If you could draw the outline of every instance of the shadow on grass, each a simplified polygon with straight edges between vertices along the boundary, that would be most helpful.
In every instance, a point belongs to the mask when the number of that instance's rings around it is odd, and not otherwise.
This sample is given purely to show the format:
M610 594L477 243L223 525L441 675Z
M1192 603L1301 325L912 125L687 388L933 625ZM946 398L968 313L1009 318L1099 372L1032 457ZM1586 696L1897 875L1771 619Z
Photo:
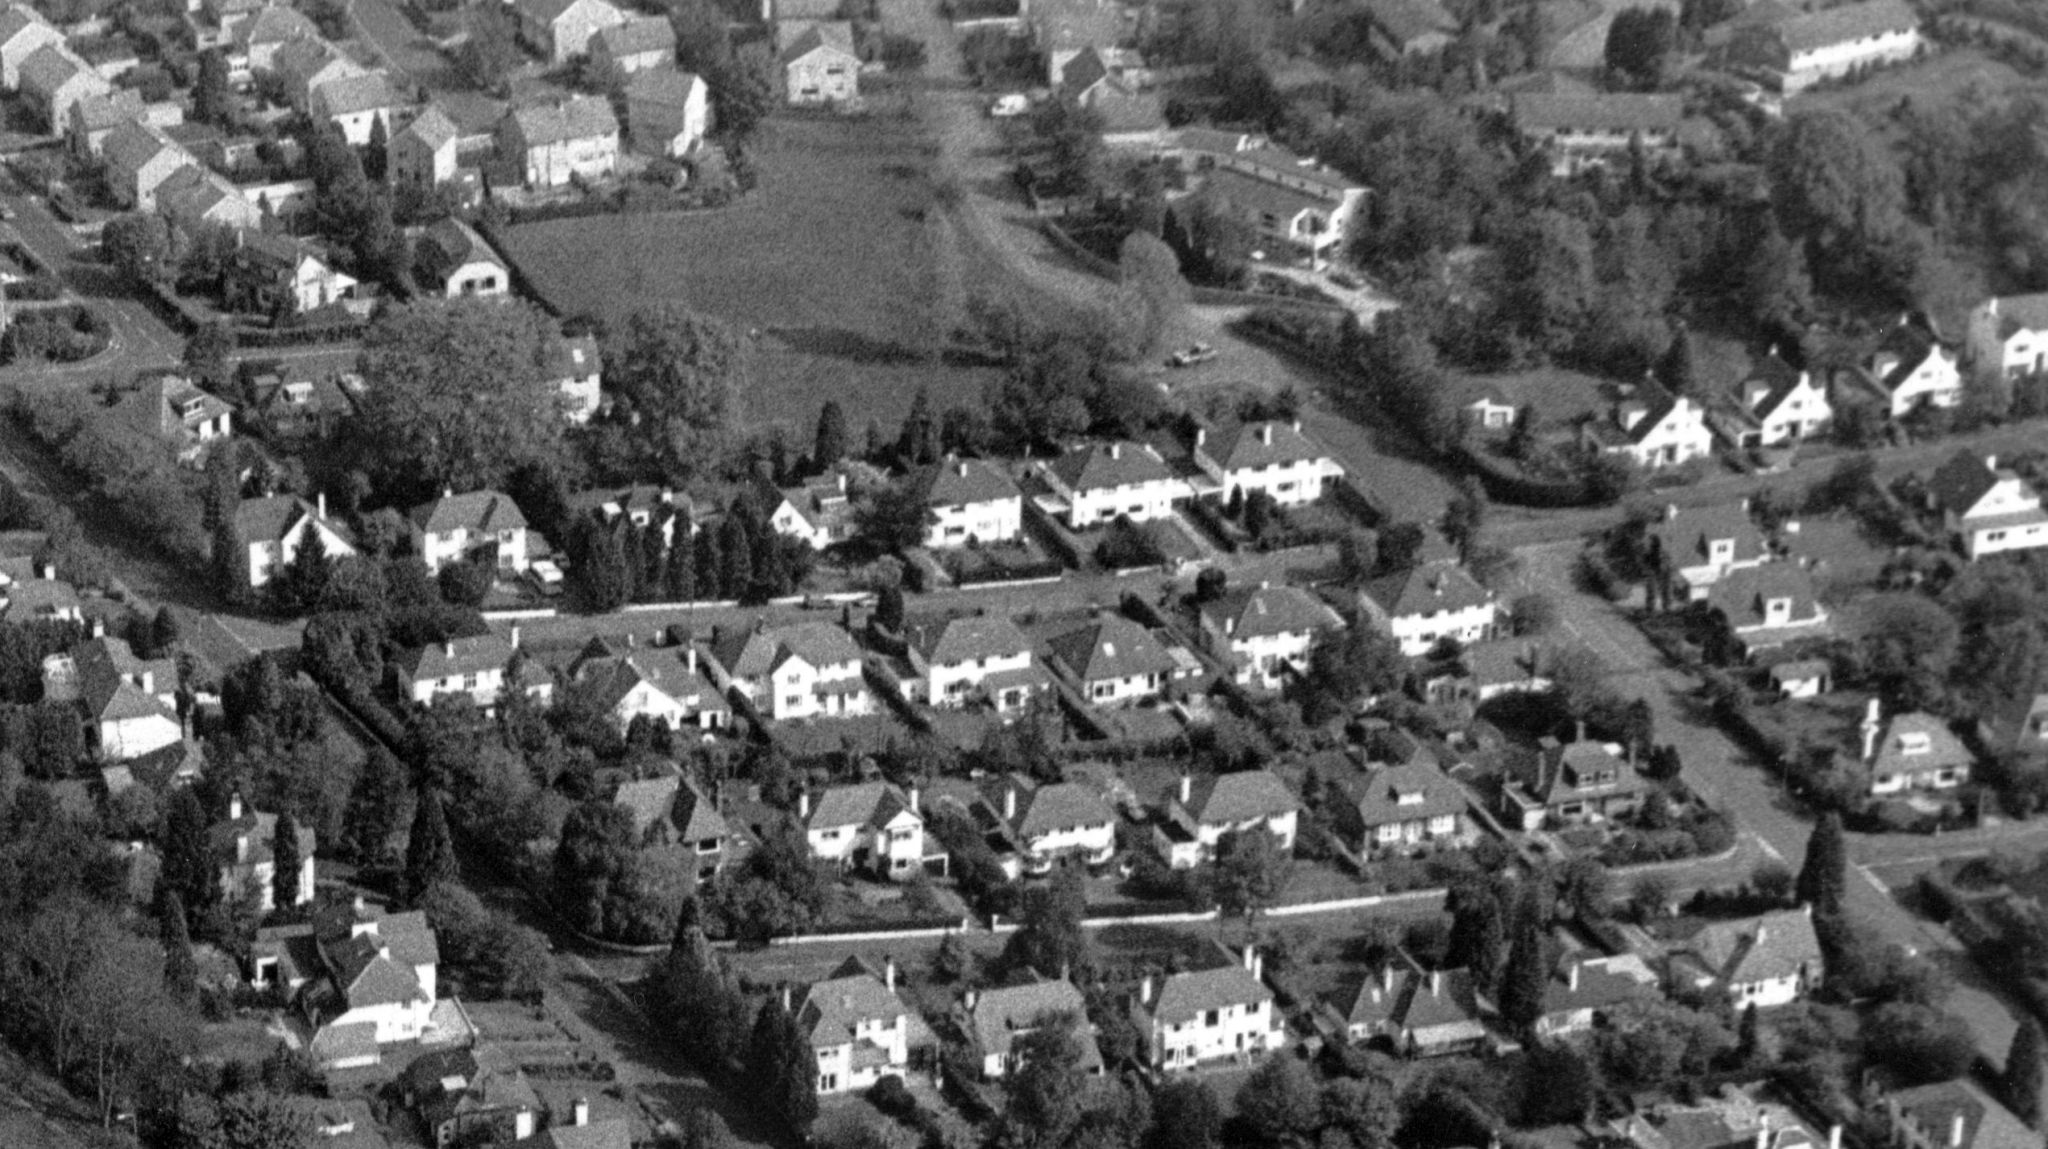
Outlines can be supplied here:
M928 355L924 351L853 329L816 327L812 328L773 328L768 332L792 350L805 355L836 358L862 363L902 366L928 362Z

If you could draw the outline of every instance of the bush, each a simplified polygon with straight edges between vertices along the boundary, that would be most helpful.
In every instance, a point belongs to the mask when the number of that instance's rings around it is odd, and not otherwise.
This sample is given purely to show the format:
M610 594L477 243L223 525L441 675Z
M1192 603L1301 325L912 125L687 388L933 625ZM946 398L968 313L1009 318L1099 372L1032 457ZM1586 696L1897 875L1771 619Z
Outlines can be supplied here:
M112 337L107 320L94 309L78 305L65 305L16 314L0 342L0 363L39 362L70 363L88 359L105 350Z
M1126 515L1120 515L1110 525L1103 540L1096 548L1095 557L1098 564L1109 570L1123 570L1162 565L1166 558L1150 536Z
M63 285L55 276L39 273L27 278L8 283L5 287L5 298L9 301L54 301L62 295Z

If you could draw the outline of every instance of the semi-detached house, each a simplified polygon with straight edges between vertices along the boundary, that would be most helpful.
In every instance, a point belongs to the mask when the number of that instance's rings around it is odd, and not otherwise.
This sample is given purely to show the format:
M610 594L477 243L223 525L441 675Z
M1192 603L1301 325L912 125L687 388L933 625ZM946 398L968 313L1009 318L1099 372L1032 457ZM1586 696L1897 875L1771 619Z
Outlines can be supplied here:
M1736 31L1729 48L1730 61L1740 70L1755 74L1787 95L1795 94L1821 81L1844 76L1857 69L1911 60L1922 47L1916 12L1905 0L1867 0L1808 13L1791 11L1779 20L1747 24Z
M927 835L916 786L907 791L888 782L872 781L825 788L814 801L808 791L800 795L799 815L813 858L892 881L907 881L930 870L944 872L946 851Z
M1979 455L1964 448L1931 475L1927 488L1930 508L1941 513L1945 530L1960 546L1964 554L1973 561L1985 555L2048 546L2048 512L2044 512L2039 493L2016 471L1998 468L1996 455Z
M622 734L636 718L646 718L679 731L693 727L707 731L725 728L731 722L731 709L713 681L694 644L658 649L614 648L606 639L595 638L570 666L570 679L578 696L608 718Z
M15 3L0 12L0 86L12 91L21 85L21 67L27 58L45 47L63 47L66 38L40 13L28 4Z
M1057 1019L1070 1018L1077 1022L1073 1031L1078 1047L1077 1070L1090 1075L1102 1074L1104 1066L1093 1023L1088 1022L1085 999L1069 979L1038 979L1024 984L967 991L955 1018L958 1030L970 1039L984 1079L991 1080L1008 1075L1021 1065L1020 1040Z
M1498 611L1496 596L1455 562L1424 562L1408 569L1371 580L1359 593L1359 604L1366 617L1387 631L1397 641L1403 654L1414 657L1426 654L1440 641L1447 638L1468 644L1493 637Z
M1203 1064L1226 1060L1246 1065L1267 1052L1283 1048L1287 1040L1283 1021L1274 1009L1274 994L1262 983L1262 960L1253 947L1247 947L1243 961L1205 970L1181 972L1166 976L1155 989L1152 977L1143 980L1131 1014L1141 1036L1141 1054L1153 1068L1170 1072L1195 1069Z
M1469 800L1463 788L1426 756L1403 762L1376 766L1353 788L1351 799L1338 810L1338 822L1353 848L1363 857L1381 851L1409 852L1422 847L1460 842L1470 836Z
M556 66L589 52L591 40L599 31L626 23L629 17L605 0L517 0L516 11L520 37Z
M528 524L516 502L502 492L486 489L458 494L445 490L443 497L415 508L409 518L416 551L432 575L447 565L455 562L483 562L498 570L516 573L528 568Z
M1233 425L1212 434L1205 428L1197 428L1192 456L1198 468L1219 485L1222 496L1228 500L1240 492L1247 497L1256 492L1266 494L1282 507L1301 506L1321 499L1326 483L1342 477L1344 470L1322 445L1305 432L1298 420L1290 422L1270 421Z
M745 698L767 719L779 721L823 717L852 717L873 712L873 696L863 676L861 649L844 629L832 623L812 621L777 627L765 627L714 633L709 652L714 681L727 691Z
M518 627L512 628L509 636L495 633L449 640L407 651L399 660L399 669L406 686L406 695L415 703L428 704L445 695L465 695L481 708L495 706L508 684L508 668L518 648ZM519 679L519 686L527 695L543 697L551 693L552 683L543 683L533 670Z
M324 492L314 504L296 496L286 495L244 500L237 507L235 522L237 535L247 552L247 586L261 588L289 566L311 539L317 538L321 554L329 561L356 554L346 526L327 518Z
M1723 422L1733 444L1742 448L1772 447L1792 444L1824 433L1833 420L1832 402L1826 388L1808 371L1792 367L1774 350L1759 360L1735 391L1733 418Z
M925 545L936 550L976 543L987 544L1015 540L1022 532L1022 491L1002 466L988 460L948 458L916 473L910 481L928 511Z
M1183 672L1183 663L1145 627L1121 615L1109 614L1054 638L1048 644L1053 662L1074 683L1084 699L1097 706L1129 705L1156 697L1163 688Z
M1099 793L1082 782L1035 784L1015 774L992 784L1001 803L1001 817L1021 849L1024 872L1035 874L1047 873L1061 858L1074 858L1090 866L1105 864L1115 855L1115 815Z
M1211 155L1214 165L1199 194L1208 205L1248 226L1275 258L1320 261L1342 243L1367 196L1366 188L1313 160L1280 149L1255 147Z
M879 974L860 957L851 957L827 978L811 985L795 1012L799 1030L805 1034L816 1058L816 1090L821 1097L866 1091L884 1076L906 1074L915 1058L936 1048L937 1039L920 1016L900 999L895 990L896 968L890 961Z
M519 165L525 184L532 187L555 187L567 184L573 179L594 180L613 175L618 165L620 128L608 100L598 96L579 96L553 103L521 107L507 114L498 127L498 143L501 156Z
M1490 1035L1483 1019L1490 1010L1469 969L1425 970L1404 952L1375 975L1363 980L1344 1013L1348 1038L1359 1045L1382 1039L1405 1057L1427 1057L1475 1052L1486 1044Z
M1824 969L1810 906L1772 912L1754 918L1708 924L1675 949L1671 962L1671 980L1675 984L1726 995L1737 1011L1750 1006L1768 1008L1793 1003L1818 986Z
M777 61L782 73L786 102L796 106L822 106L858 98L860 59L854 49L852 26L848 21L785 21L777 24Z
M1311 649L1321 635L1343 629L1344 623L1334 610L1309 591L1297 587L1262 583L1258 587L1234 589L1200 606L1201 635L1208 648L1229 666L1233 682L1250 689L1279 689L1289 678L1306 670Z
M1680 465L1711 454L1712 438L1703 407L1689 397L1671 392L1653 383L1644 383L1642 395L1615 404L1607 415L1591 418L1582 424L1582 442L1590 449L1606 454L1626 456L1640 467L1655 468Z
M1270 834L1281 852L1293 852L1301 803L1279 776L1263 768L1195 778L1184 773L1154 826L1154 846L1173 869L1189 869L1213 858L1221 838L1230 833L1264 832Z
M1923 408L1953 409L1962 402L1962 381L1959 357L1955 350L1944 344L1923 318L1908 314L1886 332L1866 366L1845 373L1839 377L1878 402L1891 418L1904 418Z
M909 629L907 648L917 686L915 699L935 708L959 708L983 700L999 712L1012 712L1027 706L1047 685L1046 672L1035 663L1032 642L1006 617L998 615L975 615L951 618L938 623L915 622Z
M1669 503L1662 519L1649 528L1657 562L1673 599L1682 602L1704 600L1714 582L1733 571L1758 566L1771 557L1762 533L1751 516L1747 498L1738 501L1685 508Z
M1175 502L1192 496L1190 485L1174 473L1153 447L1132 441L1087 444L1070 449L1053 461L1035 469L1054 496L1047 509L1063 517L1071 529L1082 530L1127 516L1135 523L1170 517Z

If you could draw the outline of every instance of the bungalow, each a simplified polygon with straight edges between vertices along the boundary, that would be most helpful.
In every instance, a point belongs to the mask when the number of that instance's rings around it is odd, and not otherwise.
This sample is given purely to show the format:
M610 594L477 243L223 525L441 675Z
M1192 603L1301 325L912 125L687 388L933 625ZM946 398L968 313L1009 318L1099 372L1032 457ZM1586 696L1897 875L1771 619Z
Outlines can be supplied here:
M1944 528L1972 561L1989 554L2048 546L2048 511L2043 511L2040 493L2014 470L1997 468L1997 457L1961 449L1931 475L1927 485L1929 508L1942 514Z
M1547 822L1554 825L1601 821L1631 814L1641 803L1646 789L1633 766L1617 756L1615 748L1584 739L1561 744L1555 738L1544 737L1536 753L1521 760L1518 780L1502 788L1503 816L1525 832L1540 828Z
M1497 596L1454 562L1426 562L1367 582L1357 597L1363 615L1393 636L1406 656L1417 657L1426 654L1439 642L1447 638L1465 644L1493 638L1498 620Z
M851 23L843 21L791 21L777 25L777 61L782 73L786 101L793 106L819 106L857 99L860 60L854 49Z
M1489 1034L1483 1018L1490 1010L1470 970L1425 970L1404 952L1360 985L1343 1015L1347 1039L1358 1044L1384 1040L1399 1055L1413 1058L1472 1053L1486 1046Z
M27 55L20 63L18 75L18 91L38 114L38 121L52 134L61 133L67 123L72 106L82 100L108 93L112 87L91 65L63 44L48 44Z
M498 702L508 682L509 668L518 649L519 632L515 625L508 637L495 633L455 639L406 651L396 663L406 696L415 703L430 704L443 695L465 694L479 707L490 708ZM522 678L523 690L529 695L550 693L552 688Z
M1300 421L1269 421L1231 426L1216 435L1213 443L1207 428L1197 428L1192 455L1198 469L1219 484L1226 500L1241 492L1247 497L1256 492L1267 495L1283 508L1313 503L1322 496L1325 483L1343 477L1344 469L1322 445L1302 430Z
M469 224L451 217L435 222L416 233L414 240L414 277L425 290L450 298L475 295L506 296L511 291L509 265Z
M556 385L565 418L576 424L587 423L602 406L601 380L602 358L596 338L588 334L564 337L553 343L548 352L547 375Z
M879 975L861 957L850 957L830 977L810 986L796 1012L797 1024L813 1048L817 1066L816 1091L822 1096L855 1093L871 1087L885 1075L904 1076L911 1067L913 1055L935 1049L938 1040L916 1011L905 1005L895 992L896 968L892 960Z
M1104 706L1128 705L1156 697L1167 684L1185 672L1183 665L1149 629L1119 614L1106 614L1091 622L1055 637L1048 644L1052 662L1092 705Z
M1883 1091L1881 1103L1888 1136L1887 1149L2029 1149L2040 1136L1972 1080L1964 1079Z
M1747 498L1738 501L1683 508L1669 503L1661 520L1649 528L1648 535L1654 561L1669 586L1669 594L1676 601L1703 601L1714 583L1733 571L1758 567L1771 557L1765 540L1751 516Z
M1509 693L1535 693L1550 689L1552 684L1548 676L1548 661L1534 643L1497 640L1465 645L1458 659L1467 676L1472 700L1483 703Z
M224 301L230 310L279 318L301 314L355 297L358 281L337 269L312 244L287 236L241 230L222 273Z
M1000 792L1001 819L1020 848L1025 873L1046 874L1061 858L1077 858L1091 867L1108 863L1116 850L1116 817L1101 796L1091 786L1078 782L1036 784L1014 775L990 784Z
M668 158L689 157L699 148L707 132L710 118L708 87L699 76L669 68L656 68L635 73L625 86L625 106L629 141L634 151L644 155Z
M1962 384L1957 352L1944 345L1923 319L1907 314L1885 334L1866 366L1846 376L1864 391L1878 399L1890 417L1903 418L1923 408L1955 409L1962 401Z
M1752 1006L1767 1008L1793 1003L1818 985L1824 968L1809 906L1767 913L1755 918L1708 924L1681 945L1671 959L1671 980L1673 984L1726 995L1737 1011Z
M1863 740L1863 757L1869 777L1869 793L1874 797L1923 790L1949 790L1968 783L1975 757L1945 721L1923 711L1894 714L1888 722L1880 723L1878 700L1872 699L1859 729Z
M1338 826L1361 857L1385 851L1412 852L1420 848L1461 843L1472 837L1472 824L1468 811L1468 798L1463 788L1426 757L1405 762L1375 766L1338 809Z
M1306 670L1312 646L1324 634L1344 628L1343 620L1322 599L1298 587L1261 583L1258 587L1227 590L1222 597L1201 604L1199 610L1202 642L1217 658L1230 666L1233 681L1247 688L1273 690Z
M1427 56L1443 51L1459 33L1459 21L1436 0L1365 0L1364 13L1369 25L1370 41L1383 58L1393 62L1411 56Z
M353 147L364 147L372 141L374 127L381 125L388 139L394 114L409 106L409 101L399 94L383 72L370 72L360 75L339 77L321 82L312 88L309 97L308 114L314 121L338 124L346 141Z
M673 25L666 17L640 16L598 29L589 40L589 51L593 61L602 70L614 76L623 77L639 72L672 67L676 58L676 38Z
M1825 387L1817 383L1810 372L1791 367L1773 350L1755 364L1748 377L1739 384L1735 393L1736 421L1735 445L1742 448L1774 447L1792 444L1823 434L1833 421L1832 403Z
M1281 852L1293 853L1301 803L1279 776L1263 768L1203 776L1199 781L1184 773L1153 828L1154 846L1172 869L1190 869L1213 858L1221 838L1230 833L1264 832L1272 835Z
M104 133L100 146L104 181L110 194L124 207L144 211L155 210L157 189L181 168L192 162L190 154L161 130L138 119L131 119Z
M1915 10L1903 0L1867 0L1809 13L1794 11L1775 21L1748 23L1737 29L1730 42L1729 57L1737 68L1759 77L1784 94L1793 95L1818 82L1845 76L1859 69L1913 59L1922 46Z
M1567 955L1546 982L1542 1012L1533 1026L1538 1037L1547 1039L1588 1032L1613 1008L1660 998L1659 979L1637 954L1626 954L1595 958Z
M412 509L410 521L415 549L433 575L450 563L486 561L501 572L520 573L528 568L529 524L515 501L498 491L487 489L458 494L446 490L442 497Z
M313 92L322 85L338 80L365 75L369 71L323 39L310 38L289 41L277 49L272 60L272 71L282 83L292 108L301 112L309 111Z
M430 1145L442 1147L501 1144L534 1136L541 1105L540 1098L514 1058L495 1045L480 1042L468 1047L427 1052L408 1065L398 1080L401 1101L416 1115Z
M1706 606L1747 656L1803 638L1821 637L1831 633L1830 614L1817 593L1811 570L1801 563L1775 562L1731 572L1710 586Z
M836 624L813 621L774 627L759 626L714 633L708 654L713 681L730 694L743 696L764 718L777 721L823 717L850 717L868 714L874 709L874 698L863 677L861 650L848 633Z
M1036 0L1021 7L1033 47L1042 55L1046 65L1046 84L1057 88L1065 82L1067 66L1088 50L1112 48L1125 38L1125 22L1120 6L1100 0Z
M1247 226L1262 243L1290 256L1316 263L1327 257L1344 240L1367 195L1366 189L1347 177L1312 160L1270 147L1218 155L1200 194L1211 207Z
M597 180L614 174L618 164L620 128L608 100L598 96L578 96L551 103L530 105L510 111L500 123L497 136L500 155L519 166L528 187L558 187L575 180ZM580 3L596 3L600 0L576 0Z
M1274 994L1262 983L1262 961L1254 947L1246 947L1242 964L1232 963L1217 968L1168 974L1155 991L1151 977L1144 979L1131 1015L1140 1035L1141 1055L1154 1070L1175 1071L1196 1069L1201 1063L1227 1059L1243 1065L1268 1052L1284 1048L1287 1038L1283 1020L1274 1006Z
M0 560L0 617L16 623L38 620L76 622L84 621L77 590L69 583L56 577L55 567L49 564L37 565L27 557L15 560ZM44 697L50 696L46 685Z
M517 0L515 5L520 37L543 56L549 65L560 65L589 52L591 39L602 30L625 24L628 20L626 14L604 0Z
M673 542L675 530L679 524L690 534L696 533L695 508L688 494L663 485L641 483L618 488L598 488L577 492L569 496L568 505L574 515L594 515L608 525L624 520L641 529L659 528L664 547Z
M12 92L21 86L21 69L27 58L46 47L63 48L66 38L36 9L25 3L12 3L0 12L0 86Z
M43 668L46 701L81 701L100 756L117 762L136 759L179 744L185 736L177 701L180 678L175 659L137 659L126 640L101 636L79 644L69 652L46 659Z
M805 479L800 485L779 490L780 500L767 519L771 528L783 535L803 540L815 550L822 550L852 537L854 529L853 506L849 492L849 474L844 468L836 467L826 473Z
M814 803L807 791L800 795L799 814L813 858L894 881L907 881L932 869L943 871L947 862L944 848L927 836L915 786L906 793L892 783L874 781L826 788Z
M1672 393L1651 382L1644 383L1642 396L1616 403L1607 418L1589 418L1582 426L1582 442L1590 449L1606 454L1626 456L1641 467L1654 468L1679 465L1710 454L1713 440L1702 408L1692 398Z
M321 494L313 505L296 496L287 495L241 500L235 515L236 537L242 542L247 555L246 584L253 589L260 589L290 566L310 540L316 540L319 553L329 561L356 554L347 526L327 518L325 494Z
M147 116L147 108L140 93L131 89L119 89L107 93L86 97L71 105L64 127L66 142L73 155L82 160L99 159L105 138L115 129L126 123L142 120Z
M227 403L202 390L186 378L161 373L143 381L140 386L118 402L112 410L142 433L166 441L175 449L181 462L188 465L197 464L209 444L229 438L232 429L233 410Z
M1513 96L1511 117L1515 130L1527 145L1549 155L1553 175L1567 178L1588 169L1626 160L1639 149L1652 161L1677 154L1684 98L1674 94L1608 93L1589 95L1524 93Z
M920 470L908 480L921 497L929 516L925 541L927 548L940 549L976 543L994 543L1015 540L1022 532L1022 492L1006 470L995 462L951 457Z
M457 173L459 128L438 105L429 104L405 126L391 135L387 148L387 169L395 182L419 188L433 188L454 179Z
M1122 441L1082 445L1068 450L1057 459L1034 470L1054 495L1048 510L1063 515L1070 529L1082 530L1126 516L1136 523L1171 517L1174 502L1193 494L1187 482L1174 474L1154 447L1134 442Z
M1506 431L1512 429L1523 407L1510 399L1499 386L1489 383L1471 386L1464 389L1458 409L1460 419L1465 426L1484 431Z
M645 717L677 730L695 727L708 732L729 726L732 711L713 682L694 645L685 643L680 649L616 650L604 639L595 639L570 667L569 676L579 697L607 716L622 734L636 718Z
M918 671L922 697L914 699L936 708L958 708L984 699L999 713L1013 712L1027 706L1047 685L1046 672L1036 664L1031 641L1007 617L1000 615L974 615L950 618L934 626L918 622L909 628L907 647L913 669Z
M265 914L279 908L275 899L275 852L273 844L278 816L253 809L237 794L230 795L227 819L214 825L209 832L211 851L220 861L219 877L222 893L229 903L249 899ZM310 824L297 827L297 875L292 887L292 906L307 905L315 898L315 834Z
M1093 1076L1105 1070L1093 1023L1089 1022L1084 997L1069 979L1038 979L1023 984L967 991L955 1016L956 1027L970 1040L984 1080L998 1079L1020 1067L1018 1041L1057 1018L1070 1017L1076 1022L1075 1031L1080 1056L1076 1068Z

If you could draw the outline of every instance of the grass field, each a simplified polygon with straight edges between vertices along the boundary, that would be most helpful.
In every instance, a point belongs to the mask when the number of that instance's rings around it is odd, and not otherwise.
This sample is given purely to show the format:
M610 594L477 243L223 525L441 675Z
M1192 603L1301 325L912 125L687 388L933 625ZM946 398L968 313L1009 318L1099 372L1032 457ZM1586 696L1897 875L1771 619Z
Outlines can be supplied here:
M1905 66L1881 70L1860 84L1802 94L1786 102L1787 115L1814 110L1848 110L1879 123L1906 96L1917 102L1964 99L1973 103L2025 92L2048 93L2048 83L2032 80L1975 48L1956 48Z

